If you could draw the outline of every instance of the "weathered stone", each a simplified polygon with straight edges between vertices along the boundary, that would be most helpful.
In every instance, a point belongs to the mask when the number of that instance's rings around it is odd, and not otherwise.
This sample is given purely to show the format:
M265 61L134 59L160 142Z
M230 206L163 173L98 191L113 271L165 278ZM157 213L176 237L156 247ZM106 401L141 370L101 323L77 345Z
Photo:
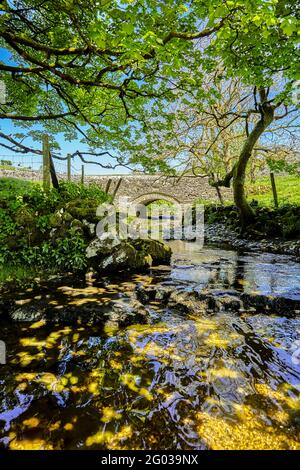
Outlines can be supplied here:
M163 286L159 285L151 285L149 286L141 285L136 288L136 297L142 304L146 304L152 301L158 301L166 305L173 291L175 290L170 287Z
M46 318L46 308L38 303L37 303L33 305L25 305L20 307L16 309L12 309L9 313L9 317L12 321L19 322L34 322L39 321Z
M104 305L101 302L93 301L83 305L79 308L75 306L74 307L69 305L58 308L47 305L45 302L34 301L29 305L18 307L10 305L6 312L9 319L15 322L27 322L31 323L43 320L47 323L51 324L55 323L70 324L95 324L103 325L108 321L112 322L118 326L122 327L137 323L141 324L145 324L149 322L149 316L148 312L140 302L133 300L127 304L116 301L111 301ZM0 305L0 316L2 312L1 305Z
M153 263L159 264L163 263L170 264L171 250L167 245L155 240L121 240L109 233L105 233L99 238L94 239L87 248L86 254L89 265L93 267L99 272L114 272L120 270L139 271L143 271L151 267Z
M208 305L206 301L202 301L202 302L198 300L193 292L181 292L173 291L169 297L168 306L177 310L183 313L189 313L194 314L206 312L208 308Z
M113 313L106 314L106 316L109 316L111 321L117 322L118 326L122 327L137 323L140 324L144 324L149 323L149 315L147 311L141 303L137 301L133 301L127 305L123 303L119 302L114 302L112 309Z
M89 222L85 219L83 219L82 222L85 234L86 234L88 239L95 237L96 231L96 225L95 223L91 223Z
M100 219L96 214L99 204L97 200L91 199L75 199L67 204L65 208L71 214L73 218L81 220L85 219L90 222L96 222Z
M283 297L273 297L259 294L245 293L241 293L241 299L245 308L253 308L257 311L261 311L264 313L276 313L287 316L295 314L300 312L300 299L291 299Z
M136 250L143 252L145 256L149 254L152 258L154 265L158 265L162 264L169 265L171 260L172 252L170 247L164 243L157 240L147 239L140 239L136 240L129 240Z
M53 214L50 215L48 224L49 226L49 228L57 228L61 225L63 220L63 216L61 212L58 211Z
M201 301L206 301L209 309L219 311L228 311L237 312L243 308L243 303L239 297L237 291L228 290L206 289L202 289L196 292L197 298Z
M70 225L73 220L73 216L68 211L64 211L62 215L62 222L63 220L64 224L66 224Z
M291 255L298 257L300 256L300 240L292 240L288 241L281 238L268 238L256 240L245 238L241 238L239 234L229 228L223 223L216 223L205 226L205 242L210 245L225 246L239 251L260 252L266 252Z
M156 301L160 301L164 304L167 303L172 293L173 289L170 287L161 286L158 288L156 288L156 292L155 299Z
M120 246L121 242L119 238L115 237L109 233L105 233L100 237L95 239L91 242L87 248L86 253L87 259L92 261L95 258L103 257L103 256L111 254L111 253L116 247Z
M136 288L136 294L137 298L142 304L146 304L150 302L150 301L154 301L156 299L157 291L155 286L147 286L141 285Z
M71 228L82 230L83 230L84 226L82 222L81 221L77 219L73 219L73 221L71 223Z
M152 175L138 174L122 175L122 183L119 188L117 196L126 197L133 201L137 200L144 203L159 199L164 199L165 194L169 198L182 203L192 203L199 198L209 201L218 202L218 198L215 189L209 183L209 178L199 178L192 176L184 176L180 178L176 176ZM87 184L91 183L96 184L105 191L108 181L112 181L111 187L113 191L121 178L115 175L96 175L92 176L86 175L85 180ZM42 180L42 174L38 171L28 171L19 169L17 170L0 170L0 177L14 177L26 180L31 180L34 178L38 180ZM232 189L222 188L222 194L226 200L232 199ZM81 177L73 174L72 181L79 183ZM60 179L66 178L66 175L60 174Z
M14 219L15 221L18 225L26 227L34 225L36 217L34 212L26 207L27 206L23 206L16 210L16 211L14 215Z
M152 259L150 255L145 255L139 252L129 243L123 241L116 250L115 250L109 255L98 261L96 268L98 272L113 272L121 270L138 271L143 271L151 267L152 263Z

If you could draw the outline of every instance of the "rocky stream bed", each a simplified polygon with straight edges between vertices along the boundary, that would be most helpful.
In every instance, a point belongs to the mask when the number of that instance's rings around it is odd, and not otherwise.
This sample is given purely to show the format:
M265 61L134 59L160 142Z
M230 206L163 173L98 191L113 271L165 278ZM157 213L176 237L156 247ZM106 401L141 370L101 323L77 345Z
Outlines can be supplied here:
M3 293L0 305L1 339L6 342L7 360L0 368L0 446L13 449L300 449L300 272L300 266L297 257L260 252L252 253L209 247L202 248L196 243L170 241L173 253L171 266L158 266L145 273L81 278L70 276L52 279L33 288Z

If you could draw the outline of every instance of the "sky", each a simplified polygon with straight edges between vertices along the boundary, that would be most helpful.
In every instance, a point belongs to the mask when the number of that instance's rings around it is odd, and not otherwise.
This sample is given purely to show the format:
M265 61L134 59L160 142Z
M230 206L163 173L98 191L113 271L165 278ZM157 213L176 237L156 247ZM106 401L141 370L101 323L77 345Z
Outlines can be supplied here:
M22 162L24 166L30 166L34 169L38 169L41 164L41 156L30 154L19 154L9 150L0 146L0 160L11 160L15 166L20 165ZM71 142L65 140L63 135L57 133L55 137L61 149L60 156L65 157L69 153L73 153L77 150L88 150L88 148L81 143L80 140L75 140ZM88 175L127 174L131 171L123 167L119 167L114 170L102 168L98 165L84 164L85 168L85 174ZM24 128L19 127L10 120L5 119L1 119L0 124L0 131L6 134L24 133ZM80 173L81 171L82 162L78 156L72 159L72 168L74 173ZM37 149L42 149L42 143L33 140L29 137L24 140L24 145ZM66 166L67 164L59 160L54 160L54 162L58 172L62 171L66 171ZM101 160L103 164L115 163L112 159L104 156ZM96 160L96 157L89 156L84 156L88 160ZM38 128L36 126L31 128Z

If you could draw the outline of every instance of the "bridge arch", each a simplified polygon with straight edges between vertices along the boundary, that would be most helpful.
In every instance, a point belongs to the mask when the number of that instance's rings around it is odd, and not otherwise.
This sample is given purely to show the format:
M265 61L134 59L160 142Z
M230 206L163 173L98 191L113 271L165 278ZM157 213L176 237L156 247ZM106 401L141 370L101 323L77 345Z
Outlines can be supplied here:
M131 199L131 202L137 205L140 204L147 205L153 202L161 200L171 203L175 205L179 205L180 203L179 199L164 193L152 192L153 193L149 193L143 194L133 199Z

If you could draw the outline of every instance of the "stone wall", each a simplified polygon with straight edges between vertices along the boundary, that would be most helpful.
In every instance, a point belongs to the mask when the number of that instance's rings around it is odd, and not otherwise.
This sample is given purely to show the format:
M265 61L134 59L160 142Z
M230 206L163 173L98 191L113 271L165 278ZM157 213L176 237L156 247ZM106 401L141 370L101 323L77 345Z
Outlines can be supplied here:
M119 176L115 175L96 176L85 176L85 183L93 183L97 184L105 190L110 179L111 183L109 192L113 193L120 179L122 180L117 196L128 197L130 200L145 203L155 200L160 199L174 200L180 203L190 203L199 198L211 201L218 201L216 190L209 185L208 178L189 176L185 176L180 178L174 177L155 175L132 174ZM13 177L28 180L41 180L42 176L41 172L22 170L0 170L0 177ZM229 189L222 188L222 193L225 199L232 199L232 191ZM80 176L72 176L73 181L80 181ZM65 179L65 175L58 175L59 178Z

